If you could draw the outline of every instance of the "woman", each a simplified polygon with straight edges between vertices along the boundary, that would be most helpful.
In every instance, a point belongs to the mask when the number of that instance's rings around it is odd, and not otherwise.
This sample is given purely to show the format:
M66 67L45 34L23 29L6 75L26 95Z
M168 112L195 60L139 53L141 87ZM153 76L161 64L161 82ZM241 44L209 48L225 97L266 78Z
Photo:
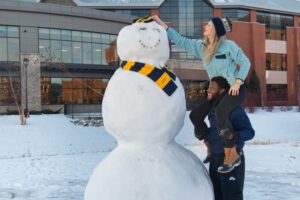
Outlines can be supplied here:
M212 18L205 27L202 40L195 40L186 38L182 36L162 21L157 15L151 17L159 24L167 30L168 37L179 47L184 49L203 61L207 73L210 80L214 77L221 76L225 78L230 85L229 91L219 102L216 108L216 113L215 113L220 129L219 135L224 139L225 143L224 153L225 153L223 166L219 167L218 172L223 173L228 173L242 162L234 144L234 133L228 115L236 107L240 105L245 101L246 93L243 83L246 78L250 68L250 64L249 60L240 48L234 42L223 38L226 34L232 30L231 22L227 19L216 17ZM212 106L207 100L191 112L190 116L191 120L195 127L195 133L198 138L205 139L204 132L201 128L204 118L206 117Z

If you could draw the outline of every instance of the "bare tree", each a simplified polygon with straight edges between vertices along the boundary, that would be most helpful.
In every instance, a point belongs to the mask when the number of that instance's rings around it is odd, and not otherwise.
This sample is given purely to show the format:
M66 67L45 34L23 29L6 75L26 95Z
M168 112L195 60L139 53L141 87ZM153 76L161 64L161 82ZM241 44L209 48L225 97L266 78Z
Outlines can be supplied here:
M13 83L11 71L9 68L9 78L10 88L12 92L13 97L15 105L16 105L18 113L19 113L20 120L20 124L23 125L25 125L27 121L27 113L25 113L25 111L22 105L23 104L19 104L19 101L17 97Z

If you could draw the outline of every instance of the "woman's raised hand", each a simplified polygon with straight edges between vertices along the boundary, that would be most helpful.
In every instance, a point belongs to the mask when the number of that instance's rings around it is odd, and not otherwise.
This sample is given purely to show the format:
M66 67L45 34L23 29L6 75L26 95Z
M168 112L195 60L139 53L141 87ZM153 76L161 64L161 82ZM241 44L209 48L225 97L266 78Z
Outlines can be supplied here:
M152 18L153 20L164 28L167 29L169 26L160 19L157 15L153 15Z

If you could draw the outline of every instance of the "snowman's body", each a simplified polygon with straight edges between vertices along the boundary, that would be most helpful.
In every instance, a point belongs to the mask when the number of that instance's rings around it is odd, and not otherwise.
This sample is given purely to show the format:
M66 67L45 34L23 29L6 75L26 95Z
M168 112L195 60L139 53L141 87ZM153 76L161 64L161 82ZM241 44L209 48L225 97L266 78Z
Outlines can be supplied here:
M174 82L177 88L172 95L168 95L149 78L136 72L129 71L119 68L110 80L104 96L102 108L105 129L117 139L119 145L98 165L90 179L85 192L85 200L210 200L214 199L212 186L207 172L201 161L192 153L179 145L173 140L183 126L186 110L184 90L178 78ZM150 23L137 23L123 28L119 34L117 43L118 53L122 60L146 63L161 69L169 58L169 49L167 36L165 30L154 22Z

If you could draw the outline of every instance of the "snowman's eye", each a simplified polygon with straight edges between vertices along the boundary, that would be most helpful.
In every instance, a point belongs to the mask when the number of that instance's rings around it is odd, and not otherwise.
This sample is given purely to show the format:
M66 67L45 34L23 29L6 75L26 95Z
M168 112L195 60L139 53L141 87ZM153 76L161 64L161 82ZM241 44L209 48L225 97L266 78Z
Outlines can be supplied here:
M159 32L160 34L160 30L157 28L153 28L153 30Z
M139 30L143 30L144 31L148 29L145 27L140 27Z

